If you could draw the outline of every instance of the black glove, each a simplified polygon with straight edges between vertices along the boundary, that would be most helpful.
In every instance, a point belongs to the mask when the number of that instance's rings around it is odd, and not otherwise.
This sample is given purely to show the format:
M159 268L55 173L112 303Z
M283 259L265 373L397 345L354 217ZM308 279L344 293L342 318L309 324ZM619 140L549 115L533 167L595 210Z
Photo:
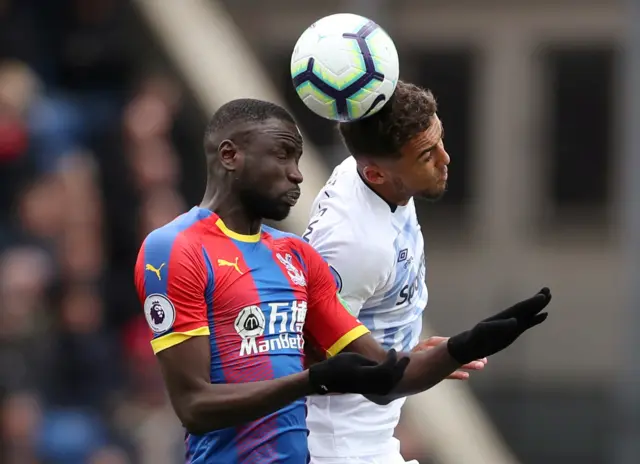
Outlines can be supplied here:
M392 349L387 353L386 361L378 363L356 353L342 353L311 366L309 370L309 376L311 385L318 394L337 393L348 393L386 395L399 383L409 362L409 357L404 357L399 360L396 351Z
M543 322L547 318L548 313L540 313L551 301L551 294L549 289L545 287L533 297L520 302L505 310L477 324L473 329L461 333L448 339L448 350L451 356L459 363L463 365L475 360L492 355L508 347L525 331Z

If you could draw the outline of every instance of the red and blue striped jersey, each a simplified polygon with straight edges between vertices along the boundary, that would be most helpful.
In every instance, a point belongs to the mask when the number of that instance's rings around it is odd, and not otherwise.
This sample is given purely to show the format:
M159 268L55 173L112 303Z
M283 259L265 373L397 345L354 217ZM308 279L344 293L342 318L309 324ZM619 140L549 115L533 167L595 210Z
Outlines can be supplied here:
M313 248L297 236L263 226L259 234L247 236L230 231L216 214L203 208L195 207L165 226L150 233L142 245L135 268L135 282L147 321L153 332L151 344L155 354L195 336L208 336L211 350L210 378L212 383L231 384L275 379L304 370L304 341L331 357L368 331L343 305L338 295L336 284L327 264ZM187 462L193 464L235 463L286 464L306 464L308 460L306 413L305 402L301 399L274 413L245 425L211 432L205 435L186 435Z

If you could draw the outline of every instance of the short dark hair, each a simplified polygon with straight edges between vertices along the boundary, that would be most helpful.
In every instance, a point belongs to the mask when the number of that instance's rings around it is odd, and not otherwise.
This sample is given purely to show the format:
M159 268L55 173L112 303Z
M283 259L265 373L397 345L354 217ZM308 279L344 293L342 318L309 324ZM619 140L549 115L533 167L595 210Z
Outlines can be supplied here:
M273 103L256 99L245 98L232 100L219 107L212 117L205 131L205 142L211 135L229 128L233 125L250 122L258 122L265 121L269 119L277 119L289 122L295 125L296 123L293 117L285 108Z
M395 91L390 99L379 112L360 120L340 123L338 127L343 140L351 154L356 157L361 156L370 156L376 158L395 158L400 157L400 149L416 135L428 129L437 110L437 103L431 91L422 88L402 81L398 81Z

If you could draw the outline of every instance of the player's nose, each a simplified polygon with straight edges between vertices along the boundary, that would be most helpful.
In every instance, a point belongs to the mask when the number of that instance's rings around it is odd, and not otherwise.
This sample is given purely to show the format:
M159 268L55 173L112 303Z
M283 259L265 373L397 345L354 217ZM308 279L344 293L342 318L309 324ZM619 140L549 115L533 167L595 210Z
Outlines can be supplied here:
M291 167L288 171L288 176L289 180L297 185L303 182L303 176L300 170L297 165L293 167Z
M450 161L450 157L448 153L445 149L443 145L440 149L440 154L441 164L445 166L449 165Z

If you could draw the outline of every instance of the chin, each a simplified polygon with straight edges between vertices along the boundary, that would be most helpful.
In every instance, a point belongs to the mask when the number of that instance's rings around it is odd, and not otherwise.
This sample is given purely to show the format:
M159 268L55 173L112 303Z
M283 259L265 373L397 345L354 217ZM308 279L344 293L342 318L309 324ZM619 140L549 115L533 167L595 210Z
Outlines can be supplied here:
M446 188L445 188L438 191L428 191L422 192L415 196L418 198L429 201L437 201L441 199L444 195L446 191Z
M249 192L247 194L243 195L242 202L247 211L255 218L277 221L283 221L289 214L292 206L283 201L269 198Z
M287 204L281 204L279 205L274 205L270 208L262 212L262 218L275 221L281 221L285 219L289 216L291 210L291 206Z

